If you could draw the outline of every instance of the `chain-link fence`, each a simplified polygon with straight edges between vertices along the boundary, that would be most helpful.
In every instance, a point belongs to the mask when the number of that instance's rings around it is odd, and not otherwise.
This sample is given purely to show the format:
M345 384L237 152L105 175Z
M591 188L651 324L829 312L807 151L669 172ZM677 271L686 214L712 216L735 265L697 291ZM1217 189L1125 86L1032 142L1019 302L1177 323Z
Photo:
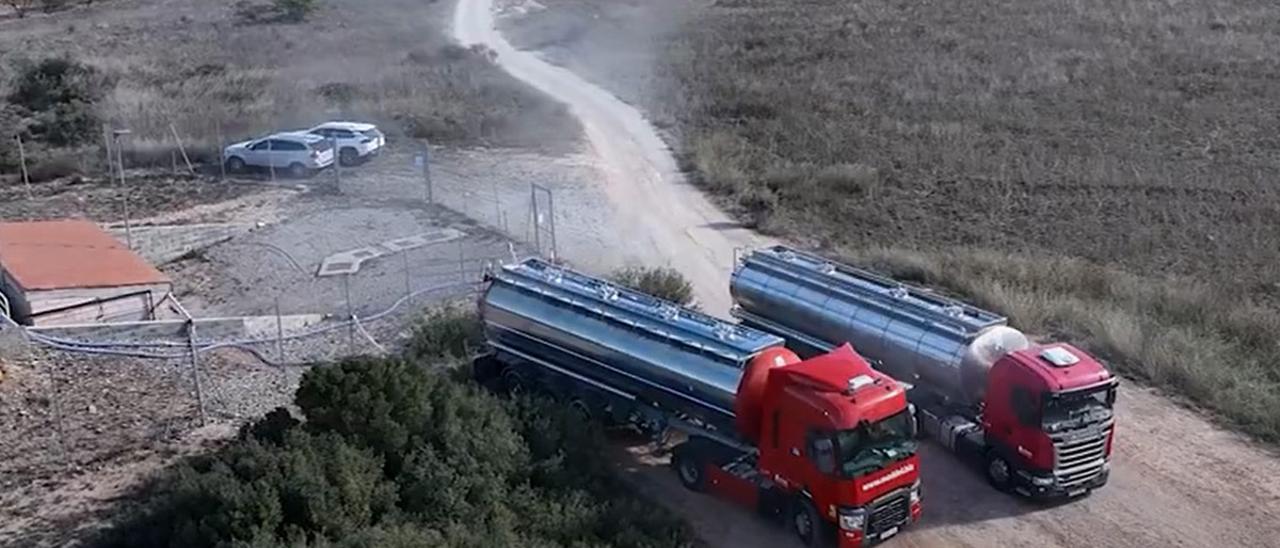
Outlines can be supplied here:
M394 353L403 348L424 308L452 300L473 301L484 270L529 254L555 254L554 202L549 189L528 183L490 182L478 173L430 174L428 157L419 165L412 149L391 150L371 169L345 169L337 194L312 194L288 211L288 220L255 227L249 218L230 228L217 226L217 245L164 249L164 257L183 257L165 268L175 281L174 298L165 298L150 321L3 330L26 337L28 350L13 358L0 387L23 396L0 401L0 471L5 489L71 471L135 461L149 455L183 450L206 436L225 437L225 431L290 402L306 366L349 356ZM165 244L164 226L135 229L132 246L144 256ZM328 173L291 184L314 185ZM180 227L185 239L194 228Z

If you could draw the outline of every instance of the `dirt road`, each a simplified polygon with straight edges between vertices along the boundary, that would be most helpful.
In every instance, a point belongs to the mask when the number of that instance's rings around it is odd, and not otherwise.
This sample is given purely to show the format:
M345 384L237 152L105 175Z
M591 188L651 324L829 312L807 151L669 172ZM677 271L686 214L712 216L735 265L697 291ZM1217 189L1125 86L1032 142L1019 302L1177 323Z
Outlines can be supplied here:
M651 264L669 264L689 276L704 310L724 316L730 304L725 280L732 264L734 248L760 246L767 240L740 227L683 179L671 152L640 111L566 69L547 63L531 52L516 50L494 27L493 0L461 0L455 13L454 36L464 45L483 44L497 53L497 62L512 75L568 105L583 126L590 146L600 161L601 185L618 210L625 236L618 244Z
M1038 546L1280 546L1280 461L1273 454L1146 389L1125 386L1118 405L1119 428L1111 484L1090 497L1054 507L1034 505L990 490L978 472L968 469L936 445L928 444L923 449L926 515L920 524L887 544L891 546ZM756 246L767 240L738 227L683 180L670 153L641 113L595 85L526 51L517 51L494 29L491 0L461 0L455 16L455 35L464 44L483 44L496 51L498 63L516 77L568 104L584 126L604 174L601 185L623 215L628 232L616 244L675 266L692 279L699 297L710 311L722 315L728 307L727 274L735 247ZM626 471L636 475L643 489L687 516L709 545L740 548L789 545L789 536L760 522L748 512L731 510L725 504L685 493L658 461L641 457Z

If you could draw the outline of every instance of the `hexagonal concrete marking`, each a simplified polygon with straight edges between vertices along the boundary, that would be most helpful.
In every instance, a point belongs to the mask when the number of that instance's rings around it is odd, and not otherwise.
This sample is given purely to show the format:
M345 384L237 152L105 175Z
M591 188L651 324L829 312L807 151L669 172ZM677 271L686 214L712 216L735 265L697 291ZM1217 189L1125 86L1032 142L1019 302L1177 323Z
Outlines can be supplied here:
M349 275L357 273L364 262L386 255L454 240L462 237L466 234L453 228L442 228L428 232L411 236L399 238L371 246L354 249L336 253L325 258L320 266L317 276Z

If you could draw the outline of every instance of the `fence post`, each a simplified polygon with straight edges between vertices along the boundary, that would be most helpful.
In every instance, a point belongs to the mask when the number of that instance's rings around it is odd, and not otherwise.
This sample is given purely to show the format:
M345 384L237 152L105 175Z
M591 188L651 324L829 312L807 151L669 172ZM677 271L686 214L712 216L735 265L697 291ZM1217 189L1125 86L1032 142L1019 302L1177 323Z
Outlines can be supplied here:
M540 219L537 195L537 189L536 185L531 184L530 189L532 222L531 223L535 252L538 256L542 254L540 228Z
M280 307L280 300L279 295L276 295L274 305L276 318L277 332L277 339L276 343L277 349L277 358L280 366L283 367L286 362L286 357L284 352L282 319Z
M196 329L194 320L188 318L187 322L191 364L194 386L196 394L198 407L200 424L204 426L207 421L205 402L202 390L200 375L199 371L198 352L196 341Z
M554 199L553 194L548 187L546 193L548 197L548 215L550 228L551 246L551 258L554 263L558 258L558 254L557 239L555 221L555 216Z
M195 175L196 173L188 155L186 151L183 143L177 132L174 124L170 122L169 127L174 138L179 151L180 151L190 175ZM176 171L176 157L175 159L175 173Z
M422 170L426 193L426 200L428 204L434 204L433 187L433 182L431 176L430 166L431 162L430 153L430 143L425 139L423 141L422 166Z
M401 252L403 260L405 277L406 297L408 303L412 306L413 302L412 281L409 258L408 257L408 250L406 249Z
M274 164L273 149L274 143L274 139L267 137L267 148L268 156L267 161L270 173L270 179L273 184L277 182L276 171Z
M466 282L465 263L465 247L462 239L458 239L458 245L459 267L460 282Z
M493 221L494 228L501 227L503 210L502 211L501 200L498 190L496 179L492 181L492 187L495 204L495 217Z
M216 130L219 147L219 164L221 175L221 179L223 183L227 183L226 159L225 155L226 145L222 130L221 119L217 117L216 122Z
M106 159L106 167L109 178L114 178L113 161L113 153L111 143L112 139L109 125L104 123L102 126L104 148Z
M30 183L28 170L25 157L25 151L20 134L15 136L20 157L20 165L28 201L33 199L33 195Z
M338 144L336 135L330 135L330 141L333 157L334 181L334 194L341 194L341 157L339 153Z
M351 300L350 285L350 273L343 275L343 281L347 310L347 320L349 324L349 352L354 356L355 348L355 317Z

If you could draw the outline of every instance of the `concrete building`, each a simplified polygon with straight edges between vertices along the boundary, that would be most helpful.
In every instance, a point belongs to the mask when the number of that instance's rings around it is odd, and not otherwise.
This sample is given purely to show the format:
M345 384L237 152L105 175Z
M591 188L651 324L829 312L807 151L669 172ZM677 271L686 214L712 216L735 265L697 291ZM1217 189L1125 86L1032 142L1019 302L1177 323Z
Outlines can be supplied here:
M169 278L92 222L74 220L0 223L0 294L0 310L7 303L10 316L20 323L31 325L60 325L153 319L172 289Z

